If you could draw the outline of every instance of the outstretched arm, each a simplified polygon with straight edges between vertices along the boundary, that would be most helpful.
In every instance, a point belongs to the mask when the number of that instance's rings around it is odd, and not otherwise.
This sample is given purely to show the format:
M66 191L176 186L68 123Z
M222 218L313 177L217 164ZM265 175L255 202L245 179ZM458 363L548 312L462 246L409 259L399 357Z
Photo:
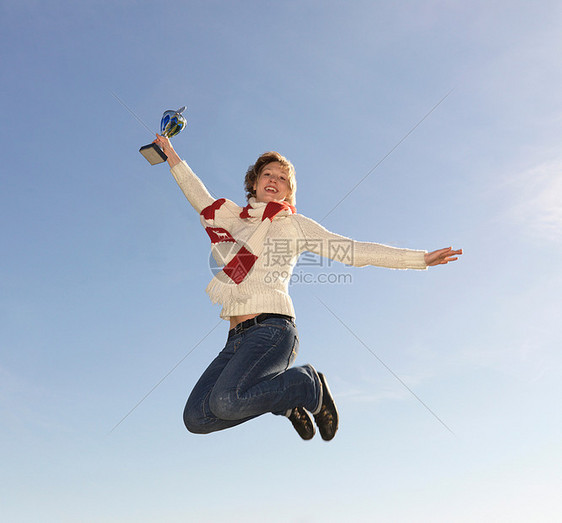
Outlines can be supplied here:
M457 260L459 256L463 254L462 249L457 250L453 250L452 247L441 249L425 254L424 258L427 266L433 266L441 264L446 264L453 261Z
M302 215L296 214L292 218L299 228L304 242L299 242L300 252L309 251L321 256L350 265L357 267L362 267L370 265L395 269L413 269L424 270L428 267L423 257L427 255L427 251L398 248L372 242L356 241L329 231L313 220Z

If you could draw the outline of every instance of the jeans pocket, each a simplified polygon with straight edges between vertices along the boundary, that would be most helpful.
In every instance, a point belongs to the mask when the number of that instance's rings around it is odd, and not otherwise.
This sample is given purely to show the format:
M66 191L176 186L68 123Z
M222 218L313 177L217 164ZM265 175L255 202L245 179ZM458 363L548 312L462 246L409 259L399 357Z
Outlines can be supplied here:
M280 323L270 322L266 321L258 324L252 328L258 336L262 336L268 339L272 342L276 342L278 340L283 336L286 335L287 327L286 323Z
M294 336L292 348L288 358L287 366L287 370L293 364L297 356L298 352L299 343L299 339L297 334L294 335Z

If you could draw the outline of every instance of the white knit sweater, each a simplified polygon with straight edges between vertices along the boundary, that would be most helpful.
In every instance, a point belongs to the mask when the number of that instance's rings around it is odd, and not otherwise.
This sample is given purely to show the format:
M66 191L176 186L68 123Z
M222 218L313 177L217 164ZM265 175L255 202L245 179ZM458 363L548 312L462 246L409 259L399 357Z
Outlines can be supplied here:
M228 320L231 316L236 316L263 313L278 313L295 317L293 304L288 292L288 287L293 269L300 255L306 251L350 265L361 267L369 265L398 269L427 269L424 259L425 251L396 248L371 242L361 242L330 232L315 221L299 214L275 218L271 224L263 252L246 278L239 286L242 298L225 305L220 314L221 318ZM199 178L195 175L186 162L182 162L171 168L172 174L188 200L198 213L215 201ZM242 219L233 215L233 224L229 229L236 239L245 242L261 222L260 218Z

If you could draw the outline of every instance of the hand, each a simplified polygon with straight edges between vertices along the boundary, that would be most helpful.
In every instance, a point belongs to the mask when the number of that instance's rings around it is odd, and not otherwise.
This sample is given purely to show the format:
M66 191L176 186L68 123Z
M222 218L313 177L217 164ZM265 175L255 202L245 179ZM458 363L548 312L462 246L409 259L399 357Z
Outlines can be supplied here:
M170 142L169 138L156 134L157 138L152 142L159 146L168 158L168 163L170 167L172 167L181 162L181 158L178 156Z
M158 145L167 156L172 150L173 152L173 148L170 141L167 137L156 134L156 139L152 142Z
M454 250L450 247L431 252L424 255L425 262L427 266L433 266L441 264L446 264L453 261L457 260L459 256L463 254L462 249L458 250Z

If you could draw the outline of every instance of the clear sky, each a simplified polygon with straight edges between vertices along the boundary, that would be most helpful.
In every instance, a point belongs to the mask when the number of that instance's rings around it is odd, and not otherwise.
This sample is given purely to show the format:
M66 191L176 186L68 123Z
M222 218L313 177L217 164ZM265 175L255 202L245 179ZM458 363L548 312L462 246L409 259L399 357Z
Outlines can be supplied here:
M341 522L557 521L562 513L561 379L562 137L562 5L555 1L249 1L57 1L0 1L1 78L0 275L0 520L10 522ZM180 418L187 395L203 370L224 344L227 328L203 291L210 278L208 238L165 165L151 167L137 151L154 137L117 101L113 92L156 131L163 111L187 104L188 127L173 143L214 194L244 203L243 174L264 150L279 150L297 166L297 209L333 231L358 239L429 250L451 245L466 251L460 262L424 272L338 266L297 267L296 274L346 274L352 279L329 284L295 282L291 289L300 336L299 364L310 362L327 375L340 410L340 431L332 442L300 440L287 420L269 415L230 430L206 436L188 434ZM385 157L384 161L334 210L334 206ZM417 395L419 401L386 369L381 360Z

